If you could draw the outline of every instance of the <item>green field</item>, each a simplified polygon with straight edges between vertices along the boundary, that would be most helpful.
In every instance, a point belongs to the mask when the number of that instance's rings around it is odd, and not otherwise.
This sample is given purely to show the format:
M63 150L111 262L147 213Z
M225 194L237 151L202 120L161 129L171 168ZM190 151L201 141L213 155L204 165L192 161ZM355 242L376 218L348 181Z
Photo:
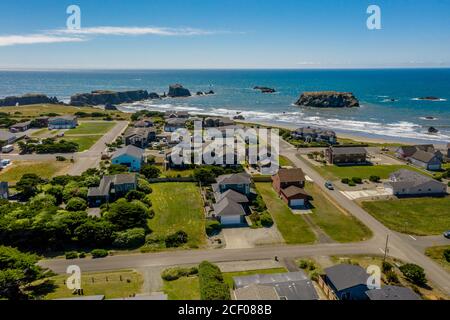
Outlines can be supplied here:
M205 220L203 210L201 197L199 188L193 183L160 183L156 184L152 184L153 193L151 195L151 199L155 213L155 217L149 221L149 227L155 236L166 236L181 230L185 231L188 235L188 242L187 246L193 248L199 247L205 244Z
M307 243L314 243L316 239L314 233L309 228L302 216L293 214L289 207L281 200L273 189L271 183L256 183L257 188L267 206L269 212L272 216L278 229L282 235L286 243L290 244Z
M366 240L371 237L371 231L357 219L349 214L345 213L326 198L322 191L315 184L308 183L305 188L308 193L313 199L311 203L314 208L312 209L313 213L311 217L314 222L329 236L334 240L340 242L353 242Z
M426 198L406 199L382 201L372 201L362 202L362 207L389 228L396 231L416 235L438 235L450 229L450 196L443 198Z
M134 271L124 270L118 271L103 273L82 273L82 288L84 292L84 296L97 295L105 295L105 299L121 298L125 298L131 295L140 293L142 288L143 282L142 275ZM75 297L63 282L67 280L68 275L59 275L54 277L50 278L50 283L54 285L54 290L45 296L45 299L54 299Z
M450 262L449 262L445 259L443 254L445 250L450 250L450 245L446 246L440 246L427 248L425 254L440 264L449 272L450 272Z
M78 152L82 152L90 149L102 136L100 135L88 135L84 136L66 136L60 139L60 140L64 140L77 143L79 147Z
M289 159L287 157L283 156L280 155L279 158L279 163L280 167L294 167L294 166L293 162Z
M182 277L176 280L172 281L163 281L163 292L168 295L169 300L200 300L199 280L197 276L192 276L190 277Z
M65 174L71 165L69 161L60 162L55 160L53 161L13 161L13 164L5 169L0 173L0 180L5 182L14 183L20 180L21 177L25 174L32 173L36 174L42 178L46 179L50 178L54 176Z
M70 135L102 135L106 133L112 129L116 124L115 122L107 121L90 121L88 122L80 122L80 123L76 128L70 129L65 132L65 135L69 136Z
M320 173L325 179L334 180L340 180L344 178L349 178L358 177L364 179L368 179L372 176L378 176L382 179L386 179L389 178L390 174L401 169L407 169L423 173L425 172L411 166L405 165L387 165L365 166L342 166L328 165L326 166L315 166L314 169Z

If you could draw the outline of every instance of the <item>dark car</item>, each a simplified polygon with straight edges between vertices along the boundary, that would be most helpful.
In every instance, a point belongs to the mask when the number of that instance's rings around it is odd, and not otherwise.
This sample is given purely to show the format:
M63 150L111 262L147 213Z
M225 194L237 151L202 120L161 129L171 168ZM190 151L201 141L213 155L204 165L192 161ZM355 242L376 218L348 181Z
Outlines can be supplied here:
M447 231L443 234L445 238L450 239L450 230L448 231Z
M333 186L332 182L328 181L326 182L325 183L325 187L330 190L334 190L334 186Z

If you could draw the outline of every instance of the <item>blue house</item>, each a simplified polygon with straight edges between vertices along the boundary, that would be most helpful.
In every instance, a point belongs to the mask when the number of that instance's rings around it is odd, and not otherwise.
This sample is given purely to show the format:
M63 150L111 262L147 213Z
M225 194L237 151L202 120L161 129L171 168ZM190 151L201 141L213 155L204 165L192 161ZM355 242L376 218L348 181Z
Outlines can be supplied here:
M118 150L112 155L111 162L112 164L123 165L127 166L131 171L136 172L140 171L142 164L144 161L144 150L140 148L136 147L132 145L129 145L125 147Z
M325 271L324 281L333 292L339 300L368 300L368 297L366 293L368 291L367 282L369 275L364 268L357 265L343 264L339 264L323 270Z
M77 117L73 115L68 115L64 116L61 116L53 117L48 120L48 127L50 130L59 129L71 129L77 127L78 125Z

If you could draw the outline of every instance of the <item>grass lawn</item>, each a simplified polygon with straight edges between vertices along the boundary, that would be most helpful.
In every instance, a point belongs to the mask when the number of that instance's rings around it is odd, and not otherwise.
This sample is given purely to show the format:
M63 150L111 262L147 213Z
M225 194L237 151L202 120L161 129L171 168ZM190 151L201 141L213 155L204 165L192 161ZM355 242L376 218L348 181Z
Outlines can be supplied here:
M34 173L43 178L47 179L58 175L62 175L66 173L71 165L69 161L62 162L54 160L55 161L13 161L13 164L5 169L0 173L0 180L5 181L10 183L14 183L20 180L23 175L29 173Z
M164 170L162 166L160 166L161 172L161 176L171 178L180 176L183 177L189 177L193 175L194 171L193 169L181 170L173 170L175 169L168 170Z
M155 213L155 217L149 221L149 226L155 235L167 236L181 230L185 231L188 235L188 242L187 246L193 248L201 246L205 243L205 220L203 210L201 197L199 188L193 183L160 183L156 184L152 184L153 193L151 195L151 199Z
M320 173L324 178L331 180L340 180L346 178L359 177L363 179L369 179L370 176L378 176L382 179L387 179L391 173L401 169L407 169L419 172L420 174L425 172L411 166L405 165L387 165L365 166L343 166L341 167L333 165L328 165L326 166L315 166L314 169Z
M279 157L279 163L280 167L294 167L294 165L292 161L286 157L281 155Z
M44 128L37 130L30 135L33 137L37 137L41 135L45 134L50 131L47 129L49 128Z
M233 272L223 273L224 281L231 288L233 288L233 277L241 276L245 276L259 274L266 274L283 273L288 272L288 270L284 268L274 268L272 269L251 270L237 272Z
M391 142L382 143L368 142L363 142L347 138L338 137L337 142L340 144L347 145L351 145L355 144L359 145L363 144L368 146L371 147L399 147L405 145L401 143Z
M382 201L372 201L362 202L362 207L389 228L396 231L416 235L438 235L450 229L450 196L443 198L426 198L406 199Z
M273 189L271 183L256 183L257 188L267 206L269 212L272 216L278 229L281 233L286 243L290 244L307 243L314 243L316 239L314 233L309 228L302 216L293 214L289 207L281 200Z
M137 272L128 270L118 271L103 273L82 273L82 286L85 296L94 295L105 295L105 299L118 298L123 298L128 297L133 294L137 294L141 292L143 281L142 275ZM67 279L69 275L58 275L50 279L56 287L54 291L45 296L45 299L52 299L74 297L71 292L63 282ZM122 281L120 280L120 276L122 276Z
M450 262L449 262L444 258L443 254L445 250L450 250L450 245L446 246L440 246L427 248L426 252L425 253L426 255L434 260L444 267L449 273L450 271Z
M116 124L116 122L108 121L92 121L88 122L80 122L79 126L75 128L67 130L64 134L68 136L71 135L77 135L81 134L85 135L102 135L106 133L112 129Z
M79 146L78 152L82 152L90 149L102 136L100 135L88 135L84 136L66 136L60 139L60 140L64 140L77 143Z
M192 276L190 277L182 277L176 280L172 281L164 281L163 288L163 292L168 295L169 300L200 300L200 296L199 281L198 276Z
M371 231L363 224L359 220L352 216L343 212L330 201L325 196L321 190L315 185L308 182L305 189L313 199L311 203L313 206L311 218L324 232L334 240L340 242L353 242L367 240L371 235Z

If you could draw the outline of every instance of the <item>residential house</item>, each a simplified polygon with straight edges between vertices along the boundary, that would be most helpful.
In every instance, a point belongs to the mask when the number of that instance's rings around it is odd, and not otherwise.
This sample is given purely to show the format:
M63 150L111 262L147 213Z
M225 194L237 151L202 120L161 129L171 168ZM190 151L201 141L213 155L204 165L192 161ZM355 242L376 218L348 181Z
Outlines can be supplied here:
M293 207L304 207L307 203L309 196L304 189L305 183L305 176L301 168L290 169L286 169L282 168L276 174L272 176L272 183L273 187L278 194L288 206Z
M329 147L325 153L327 159L329 163L339 165L363 164L367 164L367 150L363 147Z
M235 300L310 300L320 300L312 282L302 270L297 272L292 272L272 274L259 274L247 276L233 277L234 293Z
M432 171L437 171L441 170L442 166L442 159L439 154L424 151L420 150L417 150L414 154L407 158L408 161L412 164L419 167Z
M249 196L251 192L250 190L251 180L251 176L246 173L240 173L234 174L223 175L216 178L216 184L212 185L214 191L217 192L223 193L229 190L233 190L245 195Z
M222 225L238 225L242 224L247 213L242 204L238 203L227 197L226 197L213 205L214 213L215 217L219 218Z
M409 288L388 285L383 287L380 289L374 289L366 291L366 296L367 294L369 300L374 301L401 301L422 300L419 295Z
M8 182L0 182L0 199L5 199L6 201L9 197L9 187Z
M424 145L414 145L402 146L397 149L395 153L397 157L402 159L406 159L412 156L415 152L419 150L427 152L434 153L435 149L433 145L431 144L428 144Z
M77 117L73 115L64 115L66 116L61 116L53 117L48 120L48 127L50 130L59 129L71 129L77 127L78 123Z
M111 159L111 163L114 164L124 165L128 167L131 171L136 172L140 171L142 164L144 161L144 150L140 148L136 147L132 145L127 146L122 148L113 153Z
M204 119L203 124L204 127L222 127L231 126L235 124L236 123L232 120L228 118L220 117L208 117Z
M147 148L151 142L156 141L156 131L154 128L144 127L136 127L134 128L129 128L125 131L124 136L125 145L133 145L140 148Z
M367 282L369 276L361 266L346 264L340 264L324 269L325 275L321 278L339 300L367 300L366 290L368 291Z
M90 207L97 207L103 204L124 196L130 191L137 189L137 178L136 174L119 174L117 175L107 176L103 176L98 187L90 187L88 190L88 201Z
M13 125L9 128L11 132L15 133L18 132L23 132L29 130L31 126L31 121L27 121L25 122L17 123Z
M393 195L400 196L409 196L432 195L443 195L447 193L447 187L445 184L438 181L432 178L414 171L409 170L405 169L402 169L391 174L389 180L385 185L386 189L392 192Z
M150 119L142 119L133 123L133 127L136 128L149 128L154 126L154 124L152 120Z
M33 120L32 122L32 126L38 128L43 128L48 127L50 117L44 116L40 117L38 117Z
M0 130L0 147L4 147L3 146L12 144L17 140L17 136L15 134L5 130Z
M190 116L188 112L186 111L166 111L165 114L165 118L168 119L179 118L188 119Z
M336 132L330 130L319 128L308 127L299 128L292 132L292 137L296 139L302 140L308 143L315 142L324 142L330 144L336 144L337 140Z
M167 132L174 132L179 129L185 128L187 120L184 118L170 118L165 122L164 131Z

